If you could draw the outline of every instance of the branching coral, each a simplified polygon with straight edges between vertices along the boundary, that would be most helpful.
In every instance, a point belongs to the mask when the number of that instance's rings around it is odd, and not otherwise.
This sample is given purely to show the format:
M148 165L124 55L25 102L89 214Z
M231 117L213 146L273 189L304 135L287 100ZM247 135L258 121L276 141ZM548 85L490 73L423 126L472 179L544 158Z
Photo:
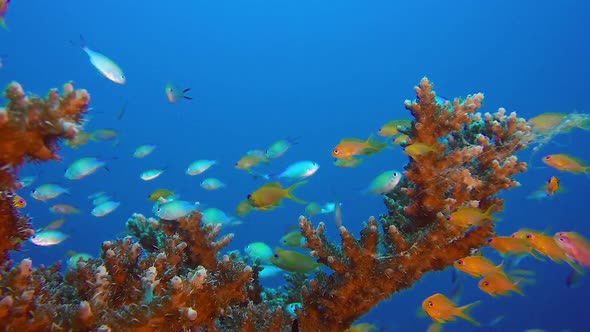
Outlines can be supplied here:
M26 240L34 233L30 228L28 218L20 216L15 209L10 206L10 194L21 186L15 177L20 166L29 161L44 161L58 159L57 150L57 143L60 138L71 139L79 132L83 117L87 109L90 98L86 90L75 90L71 83L65 84L61 96L56 89L51 90L46 98L26 95L22 87L14 81L4 90L4 97L9 100L5 107L0 107L0 247L0 264L6 260L8 250L19 250L21 242Z

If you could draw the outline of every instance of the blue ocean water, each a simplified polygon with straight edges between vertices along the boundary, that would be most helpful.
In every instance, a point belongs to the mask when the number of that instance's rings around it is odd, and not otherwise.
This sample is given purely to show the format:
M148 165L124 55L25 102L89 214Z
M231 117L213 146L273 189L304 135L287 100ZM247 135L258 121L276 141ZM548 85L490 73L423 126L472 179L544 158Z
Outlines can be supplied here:
M64 161L26 166L20 174L38 176L34 186L53 181L71 189L71 194L45 204L25 195L35 228L58 218L47 210L54 203L72 203L84 212L67 218L62 230L72 236L59 246L36 247L28 242L13 258L31 257L35 265L64 260L68 249L97 255L102 241L121 235L132 212L151 215L152 203L145 198L156 188L170 188L185 198L233 212L239 201L262 184L233 166L247 150L262 149L284 137L299 137L299 143L265 169L276 172L297 160L314 160L322 166L307 185L297 189L296 195L307 201L333 201L338 196L343 202L344 225L357 232L368 217L386 212L380 197L360 194L374 176L388 169L402 170L407 158L401 151L391 150L372 157L355 169L335 168L330 152L343 137L367 137L387 121L409 117L402 101L414 98L413 88L424 75L432 79L439 94L450 98L478 92L487 94L483 111L492 112L502 106L526 119L544 112L590 112L588 97L590 42L586 34L590 4L580 1L420 1L233 1L136 2L107 0L89 1L12 1L5 19L10 31L0 31L0 54L6 54L0 73L0 87L15 79L32 93L41 94L68 81L91 92L91 119L86 129L113 128L120 134L120 143L92 142L76 150L64 147L59 151ZM479 291L476 280L460 274L464 289L461 302L483 301L471 314L484 325L479 329L463 321L447 324L443 331L520 331L537 327L550 331L588 331L586 299L590 297L590 282L586 276L577 288L568 288L564 282L571 269L568 265L527 259L519 266L536 271L535 284L524 286L525 296L493 298ZM507 235L523 227L552 232L575 231L590 237L587 207L590 177L559 172L542 164L541 157L551 153L568 153L590 162L589 133L579 130L560 136L533 156L529 171L517 177L522 186L501 194L507 202L496 231ZM427 275L411 289L395 295L361 320L391 331L425 331L431 319L416 317L416 309L425 297L437 292L449 294L453 286L449 270ZM227 230L236 235L229 249L241 249L252 241L264 241L274 245L303 212L303 205L285 201L283 207L270 212L254 212L244 217L244 224ZM86 54L69 42L77 40L82 33L89 46L113 58L125 71L128 83L119 86L101 76L91 65ZM67 181L62 174L69 163L85 155L108 159L108 168L79 181ZM214 159L220 162L205 174L222 179L228 186L220 191L206 192L198 186L205 176L189 177L183 171L195 159ZM102 218L92 217L88 194L101 190L111 193L122 204L113 214ZM536 201L525 198L553 175L557 175L567 191L549 200ZM193 99L169 104L163 89L168 80L189 91ZM130 157L137 146L148 143L158 145L155 152L143 160ZM138 175L147 168L166 168L166 172L155 181L143 182ZM329 234L337 239L337 230L331 216L325 216ZM116 115L124 104L127 110L120 120ZM494 326L484 326L499 317L505 317ZM518 155L529 161L530 150ZM502 258L489 254L498 263Z

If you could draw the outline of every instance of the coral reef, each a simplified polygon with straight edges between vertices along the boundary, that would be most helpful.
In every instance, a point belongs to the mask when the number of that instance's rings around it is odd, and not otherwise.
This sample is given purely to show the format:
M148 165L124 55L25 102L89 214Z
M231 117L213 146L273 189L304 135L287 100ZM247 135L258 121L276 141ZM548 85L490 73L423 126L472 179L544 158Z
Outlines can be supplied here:
M524 120L501 109L494 115L476 113L484 100L481 94L439 104L428 79L423 79L416 89L417 99L405 104L415 118L410 127L399 128L410 137L405 146L427 147L426 152L411 155L400 186L384 197L388 213L378 218L371 217L363 228L359 240L344 227L340 227L341 245L328 241L324 223L314 228L310 220L301 217L299 222L307 247L323 266L311 279L302 274L292 274L288 279L292 286L281 290L263 289L258 282L258 265L248 266L237 252L220 253L234 237L231 233L220 238L221 226L203 225L199 211L175 221L156 220L137 214L128 219L127 228L133 236L103 243L101 258L77 262L77 268L61 276L59 266L32 268L32 262L27 259L12 267L6 262L0 276L0 324L8 330L22 330L23 325L32 330L149 331L343 331L382 300L401 290L409 288L427 272L441 270L485 244L494 233L494 223L490 221L466 228L449 222L446 217L464 207L503 209L503 201L496 195L498 191L518 185L513 176L526 170L526 164L519 162L514 154L525 147L530 129ZM285 310L285 303L302 302L302 307L292 316Z
M25 162L36 162L59 159L57 152L57 143L59 139L73 139L79 131L90 99L89 94L84 90L75 90L71 83L65 84L61 96L56 88L51 90L46 98L26 95L22 87L14 81L4 90L4 96L8 101L5 107L0 107L0 248L0 264L6 260L8 250L20 250L20 244L34 234L26 217L20 216L17 211L11 206L10 199L12 192L20 187L20 183L16 178L18 170Z

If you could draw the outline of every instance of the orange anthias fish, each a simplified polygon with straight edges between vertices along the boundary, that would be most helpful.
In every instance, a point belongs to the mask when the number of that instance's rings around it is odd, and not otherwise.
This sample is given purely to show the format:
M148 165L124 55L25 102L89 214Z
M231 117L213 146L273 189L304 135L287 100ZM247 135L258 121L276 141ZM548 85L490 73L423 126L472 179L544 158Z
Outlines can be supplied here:
M590 266L590 245L589 241L579 234L574 232L560 232L555 234L556 243L565 251L567 255L573 259L579 264L586 267Z
M447 218L448 221L453 224L460 227L467 228L471 226L478 226L483 224L487 221L497 221L501 219L491 216L495 209L495 205L491 205L484 213L480 208L468 207L462 207L458 209L449 216Z
M523 232L520 231L512 235L522 237L523 233L525 238L531 247L533 247L536 251L552 260L557 263L566 262L576 270L581 272L581 270L575 263L557 243L557 242L553 237L540 233L531 231L527 231Z
M505 273L493 273L485 276L478 284L478 286L481 290L494 297L497 295L507 296L512 291L524 296L518 285L521 281L513 282Z
M253 207L260 210L271 210L280 205L283 198L290 199L298 203L305 204L305 202L297 198L290 193L299 186L308 182L306 181L301 181L287 188L282 188L281 184L278 182L267 183L249 195L248 196L248 200L250 204Z
M27 204L26 200L22 197L18 195L14 194L12 197L12 204L15 208L20 209L21 209L27 206Z
M466 312L481 302L478 301L461 307L456 307L452 301L442 294L438 293L429 297L423 301L422 306L423 310L435 321L439 323L443 323L455 320L455 317L460 317L478 326L481 325L466 313Z
M529 254L536 258L540 258L534 253L534 249L528 245L528 243L525 239L516 237L506 236L496 236L488 239L488 245L493 248L501 254L506 255L512 254L517 255Z
M543 158L543 162L548 165L561 171L565 171L570 172L575 174L586 173L590 173L590 167L583 164L583 162L576 158L565 154L555 154L551 155L548 155Z
M363 155L367 156L375 154L380 152L387 146L386 143L375 140L372 135L365 141L354 138L348 138L342 139L340 143L332 150L332 157L339 159L348 159L358 155Z
M494 273L505 274L502 269L502 264L496 265L485 257L477 255L472 256L468 256L458 260L453 263L453 266L459 270L468 274L476 278Z
M10 0L0 0L0 26L6 30L8 30L8 29L5 22L5 16L8 9L8 7Z
M546 191L547 195L551 195L555 194L560 187L560 182L558 178L554 176L552 176L548 181L547 185L546 186Z

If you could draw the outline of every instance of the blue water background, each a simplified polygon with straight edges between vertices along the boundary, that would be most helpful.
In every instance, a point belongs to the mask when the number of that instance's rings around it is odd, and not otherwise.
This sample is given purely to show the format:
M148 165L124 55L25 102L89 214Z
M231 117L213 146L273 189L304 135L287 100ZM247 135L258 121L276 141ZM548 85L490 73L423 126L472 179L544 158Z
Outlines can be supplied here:
M235 162L250 149L264 148L284 137L300 137L300 143L266 169L277 172L296 160L314 160L322 166L310 183L296 190L296 195L307 201L332 201L338 196L343 201L344 225L357 233L369 216L386 212L380 197L359 193L375 175L389 169L402 170L408 158L397 148L369 158L355 170L333 167L330 151L344 137L366 138L387 121L409 117L402 101L414 98L413 86L424 76L431 78L439 94L450 98L477 92L486 93L484 112L493 112L501 106L526 118L545 112L590 112L588 93L590 41L587 37L590 4L582 1L403 1L146 1L12 1L5 20L11 31L0 31L0 54L8 54L0 73L0 87L15 79L32 93L41 94L68 81L91 92L91 120L86 129L113 128L120 133L120 144L114 148L111 142L90 143L77 150L61 148L63 161L25 167L20 174L39 176L34 186L53 181L71 189L71 193L47 204L31 199L26 188L22 193L30 204L26 210L37 228L57 218L47 210L54 203L71 203L83 210L83 214L70 217L63 228L72 238L54 247L36 247L29 243L13 258L31 257L36 265L63 260L68 249L98 255L101 242L122 235L127 218L134 212L151 215L151 204L145 197L158 187L176 190L183 199L195 200L233 212L238 202L263 183L234 168ZM518 176L522 186L501 194L507 201L496 231L507 235L523 227L551 232L576 230L589 238L588 201L590 177L561 173L544 166L540 157L550 153L570 153L590 163L589 133L578 130L560 137L535 155L528 173ZM502 315L506 317L497 325L478 329L462 321L445 325L445 331L521 331L532 327L555 331L588 331L587 319L590 284L586 277L578 288L566 288L565 279L572 269L566 265L526 259L520 267L536 271L536 284L523 287L527 296L493 298L477 290L477 280L460 274L464 288L460 304L483 300L471 314L484 325ZM428 274L410 290L394 295L361 320L394 331L424 331L431 322L429 318L416 318L415 311L424 298L436 292L450 294L452 287L449 271ZM265 241L273 246L303 211L303 206L290 201L270 213L254 212L244 218L245 224L226 230L237 235L228 249L241 249L251 241ZM129 82L122 87L99 75L80 49L69 44L82 33L90 47L114 59L124 70ZM67 181L62 174L69 163L82 156L109 158L108 168L79 181ZM114 213L101 219L90 215L89 193L104 189L123 203ZM552 175L558 175L567 192L550 200L536 201L525 199ZM169 79L181 88L190 87L193 100L169 105L163 89ZM189 177L183 172L191 161L205 158L220 162L201 177ZM205 176L217 176L229 185L219 192L206 192L198 186ZM130 157L137 146L148 143L157 144L157 150L144 160ZM141 170L167 167L162 177L148 183L138 179ZM337 240L337 230L331 215L313 219L326 222L330 236ZM126 102L128 109L120 121L116 114ZM528 161L530 151L518 155ZM501 262L493 252L487 256Z

